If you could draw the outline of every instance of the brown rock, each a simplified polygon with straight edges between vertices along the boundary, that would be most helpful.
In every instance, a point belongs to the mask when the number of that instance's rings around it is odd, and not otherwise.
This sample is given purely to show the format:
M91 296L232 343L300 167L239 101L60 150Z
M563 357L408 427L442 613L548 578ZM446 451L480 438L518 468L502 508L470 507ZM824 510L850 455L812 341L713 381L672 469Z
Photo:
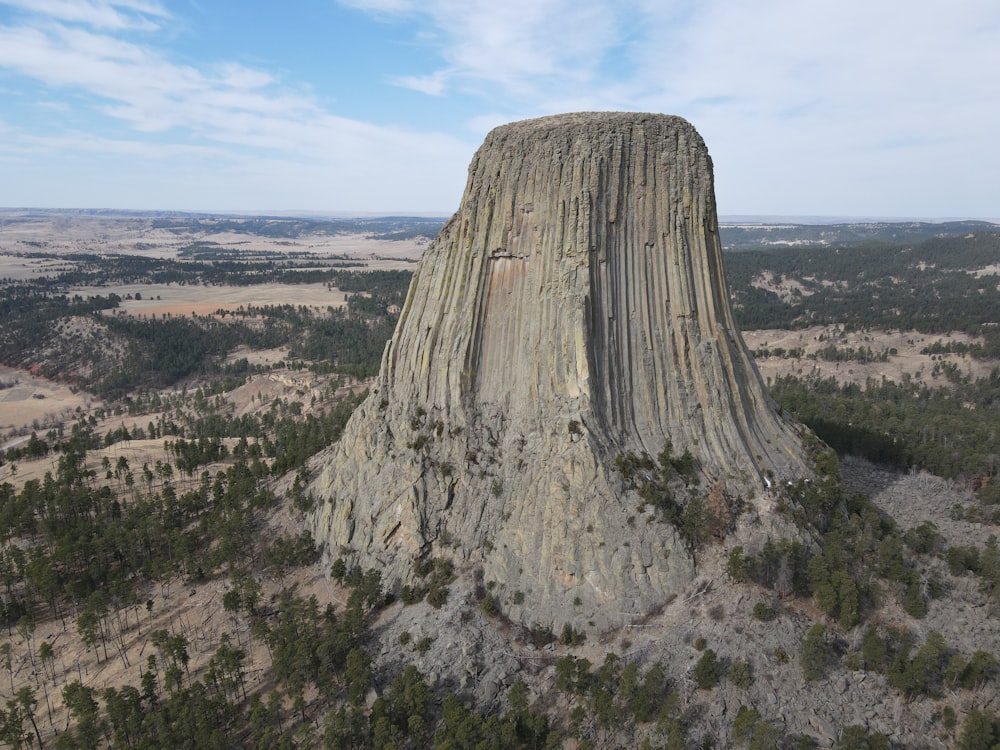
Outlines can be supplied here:
M693 559L670 524L657 522L612 467L620 452L657 454L669 438L677 455L689 449L706 486L760 500L772 482L796 479L808 472L798 429L777 415L734 323L722 272L711 162L701 137L684 119L654 114L582 113L514 123L493 130L473 159L461 207L422 257L375 386L330 454L313 490L321 500L312 522L331 559L343 554L364 567L380 567L388 581L413 580L413 560L442 554L483 570L485 581L495 581L502 608L518 621L554 625L619 626L681 590L694 577Z

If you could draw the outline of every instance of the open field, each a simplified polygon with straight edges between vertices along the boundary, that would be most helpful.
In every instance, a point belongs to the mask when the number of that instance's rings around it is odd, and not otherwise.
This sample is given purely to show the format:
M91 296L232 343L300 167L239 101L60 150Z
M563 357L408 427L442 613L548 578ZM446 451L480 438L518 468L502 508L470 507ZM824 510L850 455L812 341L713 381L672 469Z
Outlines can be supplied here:
M193 313L200 316L212 314L219 310L233 311L252 306L276 306L289 304L314 308L341 307L346 303L347 294L321 283L311 284L291 284L270 283L250 286L220 286L159 284L145 285L140 284L117 286L112 290L124 299L113 313L144 317L169 315L175 317L184 317ZM108 288L92 287L77 287L69 291L86 296L108 292Z
M756 363L765 382L783 375L803 375L815 374L825 378L832 376L842 383L849 382L863 384L870 378L902 382L905 377L934 386L945 386L948 382L943 374L933 375L936 362L954 363L962 374L975 378L988 376L996 363L953 354L937 355L921 354L921 350L939 341L946 344L950 342L975 343L978 339L961 333L937 334L873 330L845 333L835 326L818 326L796 330L754 330L742 332L744 340L751 351L766 349L802 350L802 357L776 356L757 358ZM808 356L830 345L843 349L870 349L876 353L895 349L884 361L867 362L849 361L834 362Z
M6 450L26 442L32 430L44 431L62 425L69 428L80 412L85 415L102 406L99 399L83 391L72 391L66 387L30 373L0 366L0 382L14 384L0 391L0 450ZM234 415L238 416L264 409L276 399L311 401L319 397L329 378L308 371L276 368L253 377L245 384L226 394L225 399ZM87 469L99 471L105 456L115 462L121 455L134 467L170 460L164 449L164 439L123 441L87 455ZM8 464L0 466L0 481L10 481L19 489L26 480L42 478L46 472L55 473L58 455L51 454L43 459L18 461L15 477ZM160 414L152 413L139 416L108 415L97 423L96 432L100 435L123 426L132 432L156 421ZM231 358L245 357L254 364L270 365L280 361L285 353L279 349L254 352L240 348ZM358 386L349 385L342 389L341 397L356 390ZM226 439L230 447L237 441Z
M301 263L315 257L317 268L328 268L334 262L349 260L353 270L411 270L427 243L425 238L402 240L375 239L364 234L312 234L294 238L272 238L252 233L179 231L175 229L154 228L149 220L61 216L43 217L26 222L0 225L0 277L25 282L70 270L74 263L50 257L32 257L32 253L68 255L81 253L106 255L123 254L172 259L179 258L182 249L196 244L254 256L261 253L293 256ZM207 286L195 284L131 284L115 286L76 286L67 291L85 297L113 292L123 298L117 312L138 317L208 315L220 310L233 311L253 306L294 304L313 308L342 307L347 295L322 283L308 284L271 283L248 286Z
M0 435L6 435L13 431L28 429L35 425L44 425L60 423L71 418L78 408L87 411L99 400L89 394L26 372L0 365L0 384L4 385L0 391ZM0 449L4 450L15 445L0 437Z
M145 217L98 216L65 214L18 217L8 210L0 224L0 255L37 252L56 253L132 254L148 257L176 258L182 249L197 243L253 252L306 253L323 256L344 256L384 263L412 261L418 258L427 242L424 238L409 240L375 239L365 234L308 234L297 237L267 237L256 233L228 231L213 231L211 227L198 231L156 226L155 222ZM13 274L7 267L8 263L0 262L0 277L42 271L45 267L14 264Z

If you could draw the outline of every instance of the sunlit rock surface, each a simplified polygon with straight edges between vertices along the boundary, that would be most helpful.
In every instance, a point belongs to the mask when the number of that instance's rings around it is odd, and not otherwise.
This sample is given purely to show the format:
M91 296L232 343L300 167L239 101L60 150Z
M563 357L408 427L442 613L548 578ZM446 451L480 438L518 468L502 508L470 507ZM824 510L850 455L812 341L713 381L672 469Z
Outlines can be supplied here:
M734 323L722 271L711 161L702 139L690 124L675 116L629 113L579 113L514 123L492 130L473 159L460 208L419 262L395 335L387 346L376 384L329 455L312 489L318 500L312 528L330 560L343 556L350 563L380 568L388 582L414 582L413 561L443 555L470 569L480 568L509 616L529 624L609 628L651 609L691 582L695 562L671 525L656 520L614 468L616 455L626 452L656 456L669 439L676 455L690 450L702 477L701 488L717 487L763 506L767 487L808 473L799 431L775 411Z

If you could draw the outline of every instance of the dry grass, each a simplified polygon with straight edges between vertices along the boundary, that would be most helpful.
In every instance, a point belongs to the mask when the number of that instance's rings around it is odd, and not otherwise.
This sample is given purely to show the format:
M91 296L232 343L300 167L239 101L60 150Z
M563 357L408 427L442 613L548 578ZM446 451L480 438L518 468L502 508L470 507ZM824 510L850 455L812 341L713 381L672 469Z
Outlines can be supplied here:
M206 316L221 310L234 311L251 307L276 306L289 304L317 309L338 308L345 304L347 295L322 283L310 284L291 284L269 283L249 286L153 285L131 285L115 287L113 292L125 298L113 314L124 314L139 317L165 316L184 317L191 315ZM84 295L107 293L106 289L81 287L70 291ZM137 293L141 295L141 300L133 299Z
M839 382L865 383L868 378L879 380L883 377L899 383L907 375L916 381L935 386L947 385L947 380L943 376L933 377L932 372L935 363L928 354L921 354L920 350L939 340L945 343L952 342L974 343L977 339L961 333L939 334L874 330L842 334L836 326L808 328L799 330L757 330L743 332L743 338L750 350L782 348L786 350L802 349L804 357L796 358L767 357L757 360L758 369L766 381L787 374L801 375L816 374L822 377L834 376ZM867 347L876 353L895 348L896 354L890 356L886 362L830 362L806 357L831 344L840 349ZM937 355L939 360L956 363L962 373L975 378L987 376L993 367L992 363L955 355Z
M0 637L12 646L12 673L0 673L0 704L24 685L35 690L39 703L35 714L46 742L69 722L60 694L66 684L77 679L100 695L105 688L139 684L148 657L156 652L150 641L150 633L161 629L184 635L188 642L190 679L196 679L207 666L224 634L247 651L247 691L269 691L274 685L267 647L249 638L249 622L244 615L234 616L224 610L221 599L230 586L226 574L195 584L178 577L166 583L138 582L136 606L124 612L120 651L109 642L107 651L89 648L80 640L75 623L79 613L65 602L60 617L43 616L30 636L13 629ZM275 398L301 402L308 407L314 395L317 399L316 408L325 407L360 387L348 384L327 401L318 400L328 391L329 377L303 371L278 369L255 377L224 396L226 408L237 414L268 410ZM158 475L148 487L141 472L142 464L173 463L164 446L164 439L123 441L87 453L86 468L95 472L96 481L108 483L127 504L134 494L160 490L163 482ZM274 602L283 588L293 588L304 598L314 593L322 602L346 602L346 594L329 581L320 565L313 564L281 580L258 570L264 606ZM0 482L10 482L18 491L29 479L42 479L47 471L56 474L58 456L52 455L42 459L18 462L14 473L8 463L0 468ZM300 513L282 506L265 521L266 530L258 535L261 545L281 534L298 535L305 527ZM159 414L149 413L137 416L110 416L98 422L94 432L99 436L124 426L131 431L156 421ZM212 475L226 469L231 460L201 467L191 478L175 471L171 483L179 495L197 487L202 470ZM105 477L104 458L114 467L120 458L125 458L135 478L131 488L119 479ZM22 393L58 391L61 386L17 372ZM43 669L37 651L44 639L54 648L54 678ZM254 353L263 360L281 359L281 350ZM7 418L14 416L14 411L3 411ZM5 380L16 375L8 369ZM231 446L237 441L225 440Z
M147 218L76 216L64 214L56 216L39 216L27 221L0 221L0 277L9 276L24 278L58 267L58 261L10 257L18 253L74 253L127 254L148 257L177 258L180 250L196 242L211 243L238 250L314 254L319 258L337 255L390 264L418 258L426 244L424 239L395 241L375 239L363 234L305 235L295 238L272 238L249 233L202 231L180 231L152 227L152 220Z
M67 386L32 375L25 371L10 368L0 365L0 382L7 386L0 390L0 434L30 428L35 424L39 426L60 423L68 419L79 409L87 410L99 401L95 397ZM0 449L6 450L10 444L0 442Z

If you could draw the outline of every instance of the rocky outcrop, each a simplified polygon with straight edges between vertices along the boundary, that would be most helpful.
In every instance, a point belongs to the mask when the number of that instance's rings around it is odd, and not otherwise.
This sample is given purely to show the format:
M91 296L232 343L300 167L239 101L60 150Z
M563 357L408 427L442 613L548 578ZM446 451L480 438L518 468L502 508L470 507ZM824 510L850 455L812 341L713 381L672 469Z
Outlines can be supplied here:
M313 489L319 501L312 528L331 559L343 555L365 567L379 567L389 581L411 581L414 560L442 554L480 569L510 616L527 623L608 627L655 607L692 580L693 558L671 524L659 522L614 468L616 456L627 453L656 455L669 439L676 455L689 450L703 484L757 502L773 482L797 479L808 471L797 428L775 412L734 323L722 272L711 159L698 133L680 117L629 113L580 113L514 123L493 130L473 159L461 206L420 260L394 336L387 346L377 382L328 456Z

